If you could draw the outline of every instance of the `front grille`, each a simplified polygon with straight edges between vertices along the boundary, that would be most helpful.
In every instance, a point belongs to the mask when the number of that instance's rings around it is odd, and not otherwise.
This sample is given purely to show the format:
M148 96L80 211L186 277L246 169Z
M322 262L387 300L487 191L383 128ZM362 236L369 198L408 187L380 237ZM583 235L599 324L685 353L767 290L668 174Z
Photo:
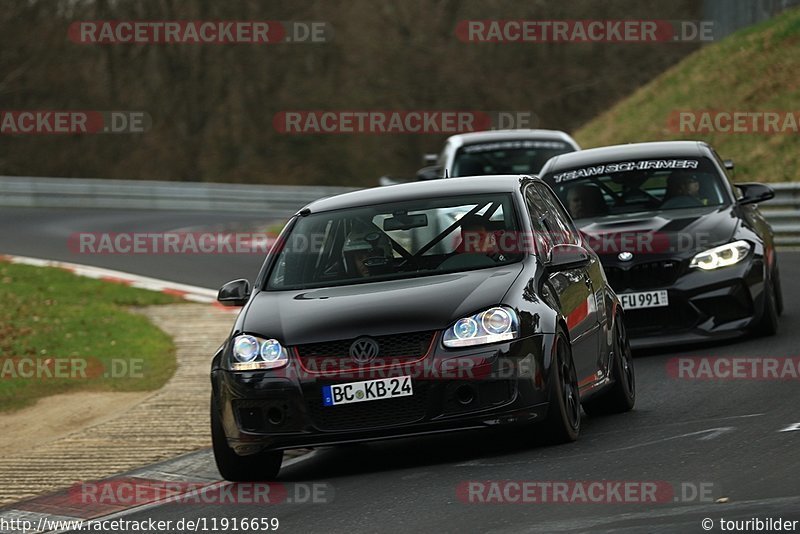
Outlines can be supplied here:
M330 406L324 406L321 392L324 382L318 382L307 389L306 396L307 408L314 424L320 430L333 431L360 430L385 426L413 423L423 419L426 413L429 384L423 381L413 383L413 395L409 396Z
M681 266L679 262L674 260L659 261L637 264L628 269L617 267L605 267L604 269L609 283L614 290L619 292L628 289L648 289L673 285L681 273Z
M381 366L407 363L420 359L426 354L430 347L435 335L435 331L427 331L394 335L376 336L372 338L377 342L379 347L377 357L364 366L360 366L350 358L350 347L357 338L302 345L296 347L297 354L304 368L314 371L323 370L329 372L344 371Z

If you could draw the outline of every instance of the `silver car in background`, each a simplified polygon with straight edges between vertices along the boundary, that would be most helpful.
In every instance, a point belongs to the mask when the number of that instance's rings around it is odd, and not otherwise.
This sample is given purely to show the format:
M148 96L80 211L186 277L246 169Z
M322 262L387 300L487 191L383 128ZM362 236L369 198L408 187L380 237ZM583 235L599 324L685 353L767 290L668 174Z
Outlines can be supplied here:
M515 174L536 175L551 157L580 150L578 143L567 133L556 130L531 129L527 130L498 130L458 134L448 138L442 151L437 155L430 154L425 156L425 163L431 165L420 170L417 174L419 179L429 179L437 177L456 177L501 174Z

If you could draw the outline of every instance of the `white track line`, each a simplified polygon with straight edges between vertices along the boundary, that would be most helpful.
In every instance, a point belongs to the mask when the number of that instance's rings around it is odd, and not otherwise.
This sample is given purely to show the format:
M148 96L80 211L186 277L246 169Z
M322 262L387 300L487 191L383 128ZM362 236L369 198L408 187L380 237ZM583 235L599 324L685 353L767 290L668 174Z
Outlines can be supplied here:
M138 288L174 294L178 295L187 300L204 303L215 303L217 291L210 289L138 275L130 273L97 267L66 262L11 255L0 255L0 259L13 263L44 267L54 267L69 271L79 276L118 282Z

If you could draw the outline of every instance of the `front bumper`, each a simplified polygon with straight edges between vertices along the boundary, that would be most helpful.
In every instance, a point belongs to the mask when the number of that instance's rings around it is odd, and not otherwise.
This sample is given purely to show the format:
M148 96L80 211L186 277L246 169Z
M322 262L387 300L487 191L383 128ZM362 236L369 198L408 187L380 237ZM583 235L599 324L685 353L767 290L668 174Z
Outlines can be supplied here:
M284 370L267 372L234 372L222 369L214 369L211 374L214 399L230 446L241 456L262 451L358 442L531 422L543 418L547 409L547 389L545 363L546 335L537 335L529 338L487 347L453 350L437 349L425 358L423 366L408 367L398 366L365 372L357 376L352 373L339 375L311 373L303 370L294 358ZM410 396L323 407L321 386L411 374L414 394ZM470 365L457 367L453 361L467 361Z
M674 272L667 274L653 270L654 274L648 277L645 273L636 277L629 273L624 276L619 275L619 262L608 267L609 281L617 294L666 289L668 293L669 306L626 310L625 319L633 348L644 348L679 345L735 338L747 333L761 318L763 308L765 267L761 257L752 255L738 264L712 271L688 268L685 260L663 260L655 263L675 262Z

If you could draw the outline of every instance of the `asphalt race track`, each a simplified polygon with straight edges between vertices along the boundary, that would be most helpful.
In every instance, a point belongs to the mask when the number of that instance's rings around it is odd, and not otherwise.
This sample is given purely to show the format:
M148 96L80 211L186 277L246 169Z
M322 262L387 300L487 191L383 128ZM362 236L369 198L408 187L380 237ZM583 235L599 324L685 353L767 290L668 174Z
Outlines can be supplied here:
M82 254L75 248L75 235L79 233L160 233L180 231L193 232L239 232L248 233L274 222L274 218L247 214L196 212L191 211L177 212L137 210L0 208L0 253L87 264L186 284L215 289L233 278L246 277L252 281L263 260L262 254L215 254L186 255L170 254Z
M800 253L784 252L779 255L786 308L776 337L641 354L635 360L638 394L636 410L626 415L584 419L579 442L563 446L530 445L521 431L486 431L318 450L281 471L280 481L287 483L327 482L333 502L312 504L289 503L271 506L239 505L166 504L132 513L129 519L233 518L278 517L281 532L349 531L354 532L476 532L569 532L614 530L624 532L704 532L700 522L707 517L716 522L711 532L720 532L719 520L766 518L800 519L800 430L788 430L800 420L800 379L702 380L676 377L668 372L668 362L677 357L779 358L800 356L797 344L800 321L797 303L800 296ZM11 209L0 211L0 252L89 264L213 288L230 279L245 277L252 280L262 258L255 256L217 255L189 256L128 256L71 254L65 242L74 231L142 232L249 222L259 218L230 214ZM527 503L505 504L466 502L462 490L470 481L615 481L668 483L675 492L655 503ZM702 487L705 498L691 498Z

